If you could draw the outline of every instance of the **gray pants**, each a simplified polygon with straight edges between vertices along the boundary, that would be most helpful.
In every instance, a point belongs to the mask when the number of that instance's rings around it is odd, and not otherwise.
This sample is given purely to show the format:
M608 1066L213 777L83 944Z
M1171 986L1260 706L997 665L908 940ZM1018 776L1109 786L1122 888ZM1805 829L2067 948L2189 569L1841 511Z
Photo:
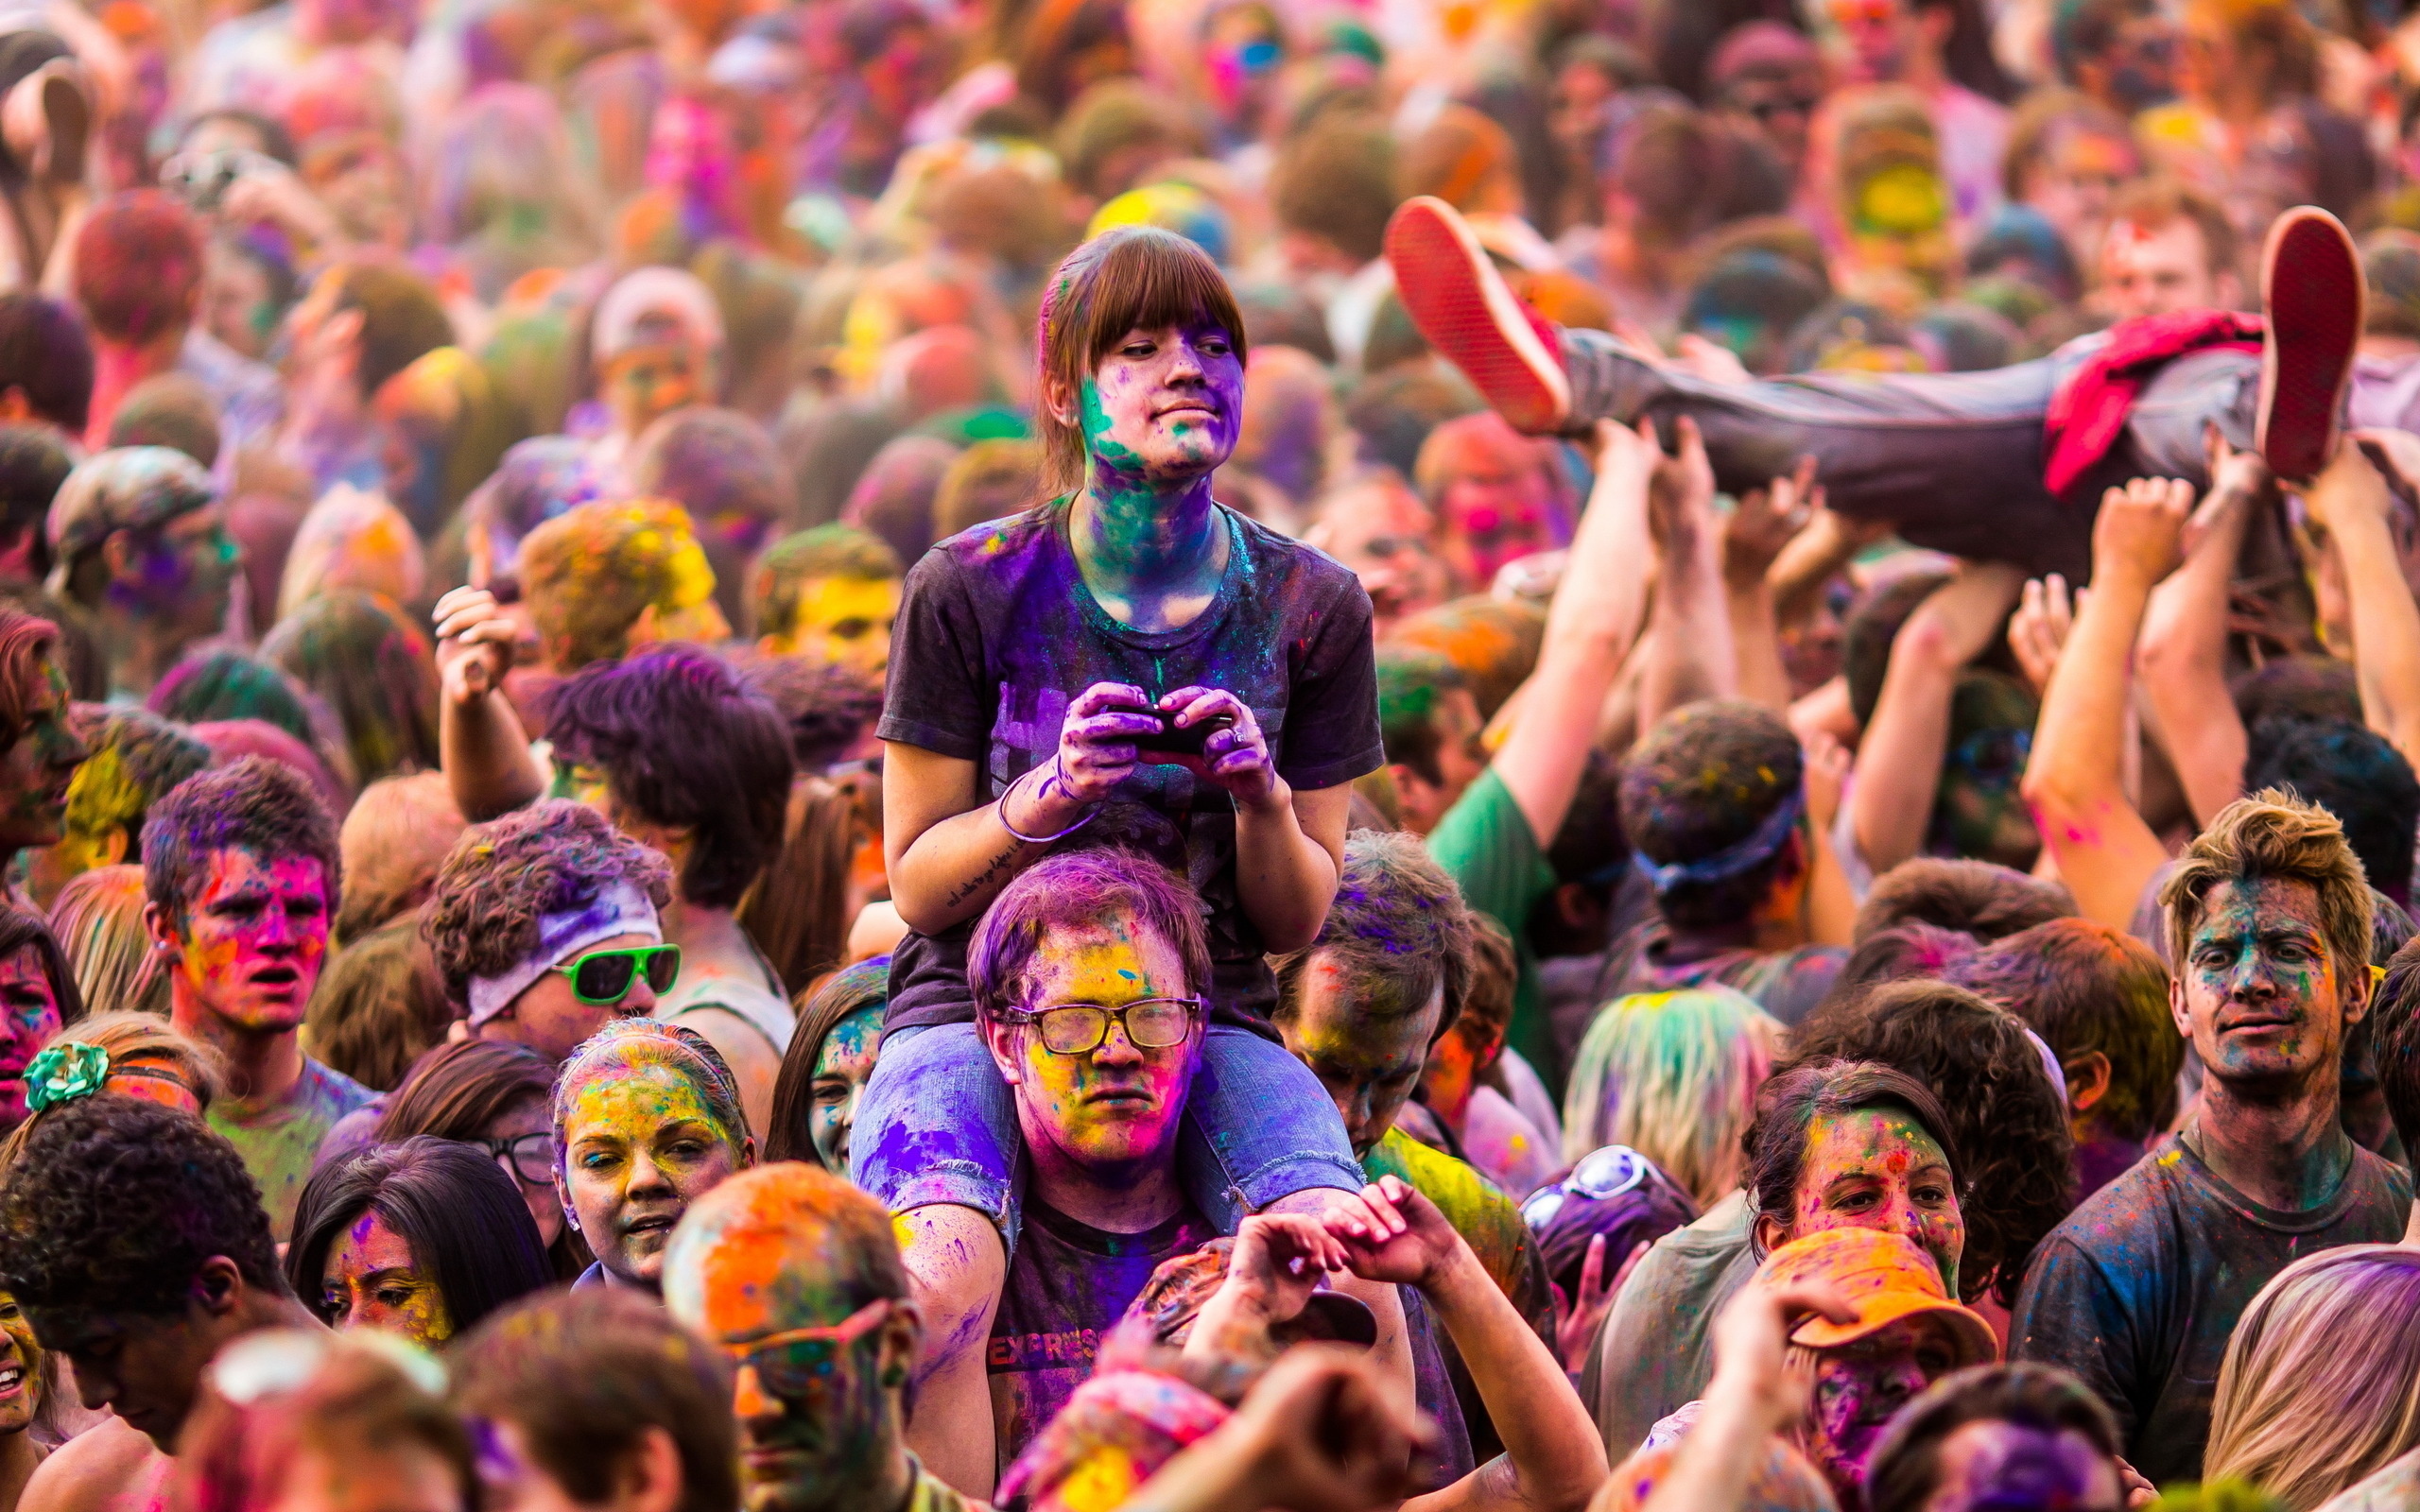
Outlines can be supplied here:
M2238 449L2251 443L2261 361L2253 353L2211 349L2168 362L2138 393L2118 443L2061 499L2045 487L2045 419L2055 388L2096 350L2102 336L2083 336L2045 358L1985 371L1947 374L1806 374L1737 385L1716 383L1642 362L1602 333L1573 328L1561 333L1575 427L1603 418L1628 422L1650 415L1662 430L1683 414L1697 421L1720 487L1734 494L1790 472L1801 455L1815 455L1831 507L1853 516L1887 519L1913 544L1967 557L2013 561L2034 573L2058 571L2080 582L2089 576L2091 523L2102 490L2135 476L2179 477L2207 487L2202 428L2209 421Z

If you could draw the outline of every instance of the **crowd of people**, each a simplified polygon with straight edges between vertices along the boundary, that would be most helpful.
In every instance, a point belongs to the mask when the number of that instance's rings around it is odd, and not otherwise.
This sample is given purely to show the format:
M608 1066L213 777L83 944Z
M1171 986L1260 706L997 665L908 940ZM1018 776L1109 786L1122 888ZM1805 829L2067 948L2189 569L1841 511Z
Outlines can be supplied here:
M2420 1512L2420 13L2384 0L52 0L0 23L0 1512Z

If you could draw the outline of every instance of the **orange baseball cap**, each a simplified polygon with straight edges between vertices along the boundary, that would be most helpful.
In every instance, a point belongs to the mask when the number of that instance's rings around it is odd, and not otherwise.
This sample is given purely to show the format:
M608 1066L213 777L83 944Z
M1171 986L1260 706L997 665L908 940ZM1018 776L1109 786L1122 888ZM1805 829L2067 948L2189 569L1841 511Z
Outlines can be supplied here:
M1793 1342L1814 1349L1835 1348L1866 1336L1900 1319L1927 1314L1940 1317L1962 1350L1961 1366L1994 1362L1999 1357L1996 1339L1984 1318L1946 1296L1934 1260L1903 1235L1866 1228L1832 1229L1795 1240L1772 1252L1759 1270L1759 1280L1770 1285L1791 1285L1813 1281L1828 1281L1842 1293L1858 1314L1851 1324L1834 1324L1817 1315L1800 1324L1790 1335Z

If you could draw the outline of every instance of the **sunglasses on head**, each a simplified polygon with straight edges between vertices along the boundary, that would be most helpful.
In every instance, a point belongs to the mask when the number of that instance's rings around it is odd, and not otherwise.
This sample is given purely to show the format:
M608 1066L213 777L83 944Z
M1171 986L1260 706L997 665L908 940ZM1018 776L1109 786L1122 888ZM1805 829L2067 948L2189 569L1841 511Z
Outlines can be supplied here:
M725 1346L735 1366L753 1370L761 1388L777 1398L797 1399L819 1387L834 1374L839 1355L885 1320L893 1307L892 1299L878 1297L836 1325L804 1328L777 1333L741 1346Z
M1532 1230L1542 1230L1554 1217L1571 1195L1603 1202L1641 1187L1648 1177L1649 1161L1627 1146L1606 1145L1584 1157L1562 1182L1532 1194L1522 1206L1523 1219Z
M628 996L636 978L643 971L650 989L659 994L668 991L680 973L682 948L674 944L586 951L551 970L569 978L576 1000L588 1005L612 1005Z

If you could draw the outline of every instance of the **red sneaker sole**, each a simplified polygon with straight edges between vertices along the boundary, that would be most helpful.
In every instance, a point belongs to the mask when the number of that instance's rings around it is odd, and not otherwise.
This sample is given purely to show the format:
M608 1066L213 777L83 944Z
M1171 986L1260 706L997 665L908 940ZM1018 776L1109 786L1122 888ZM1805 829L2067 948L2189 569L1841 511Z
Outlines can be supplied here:
M1415 198L1399 208L1388 227L1384 251L1394 271L1398 294L1422 335L1465 374L1487 401L1517 430L1548 435L1561 428L1568 409L1568 390L1556 357L1497 279L1492 284L1484 254L1442 202Z
M2268 329L2256 440L2258 449L2278 477L2300 480L2315 476L2331 460L2346 386L2364 318L2365 286L2358 255L2343 227L2327 214L2304 208L2283 217L2265 249L2262 273Z

